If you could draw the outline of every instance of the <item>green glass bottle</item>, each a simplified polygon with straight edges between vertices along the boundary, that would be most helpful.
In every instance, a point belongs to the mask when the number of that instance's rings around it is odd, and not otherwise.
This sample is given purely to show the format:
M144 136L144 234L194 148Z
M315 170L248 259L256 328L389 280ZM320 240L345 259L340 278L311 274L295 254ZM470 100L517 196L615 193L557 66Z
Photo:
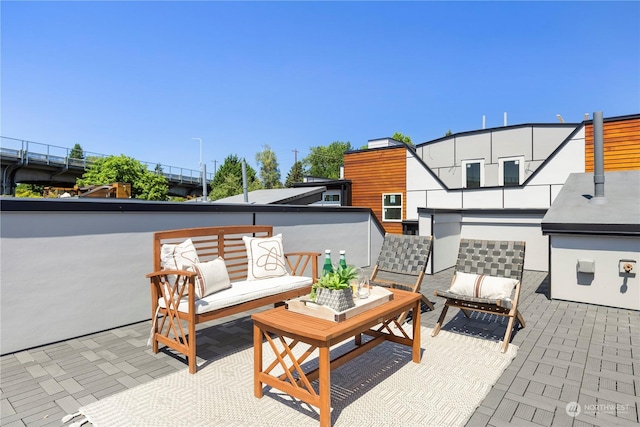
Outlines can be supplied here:
M325 249L325 258L322 273L323 276L328 274L329 273L333 273L333 267L331 257L331 252L328 248L326 251Z
M346 258L346 251L344 250L340 250L339 254L340 254L339 262L339 266L344 269L348 268L347 267Z

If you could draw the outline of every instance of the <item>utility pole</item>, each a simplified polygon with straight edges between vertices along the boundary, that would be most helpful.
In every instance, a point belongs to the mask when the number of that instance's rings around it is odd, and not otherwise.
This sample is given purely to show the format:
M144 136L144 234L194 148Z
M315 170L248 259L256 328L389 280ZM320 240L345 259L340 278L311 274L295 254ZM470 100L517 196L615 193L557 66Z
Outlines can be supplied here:
M294 152L294 166L297 162L297 158L298 150L296 149L291 150Z
M203 190L203 199L205 202L208 200L207 189L206 170L206 166L203 166L202 159L202 139L200 138L191 138L194 140L198 140L199 142L200 150L199 165L200 171Z

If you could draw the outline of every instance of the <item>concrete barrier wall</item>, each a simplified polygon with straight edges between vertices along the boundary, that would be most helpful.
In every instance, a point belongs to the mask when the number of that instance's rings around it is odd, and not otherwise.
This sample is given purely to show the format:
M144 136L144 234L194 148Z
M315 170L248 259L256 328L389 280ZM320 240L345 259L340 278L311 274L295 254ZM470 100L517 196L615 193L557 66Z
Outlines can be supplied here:
M526 242L525 270L549 271L549 243L548 236L542 235L541 225L546 209L474 210L442 210L421 208L419 212L419 231L421 235L432 234L434 239L432 261L433 268L428 272L435 273L454 266L456 262L460 238L492 240L520 240Z
M551 245L553 249L551 263L551 298L636 310L640 310L640 275L637 271L640 260L640 238L616 236L551 235ZM590 273L581 272L577 265L579 261L592 263L594 272ZM622 266L629 261L633 264L635 272L626 273Z
M152 232L162 230L191 227L240 224L265 224L274 226L274 232L283 234L285 251L309 250L319 252L332 248L335 263L340 249L346 249L349 264L365 266L375 263L384 234L369 209L345 207L226 205L180 203L161 203L113 200L107 201L1 199L0 204L0 355L145 320L151 318L149 284L145 276L152 268Z

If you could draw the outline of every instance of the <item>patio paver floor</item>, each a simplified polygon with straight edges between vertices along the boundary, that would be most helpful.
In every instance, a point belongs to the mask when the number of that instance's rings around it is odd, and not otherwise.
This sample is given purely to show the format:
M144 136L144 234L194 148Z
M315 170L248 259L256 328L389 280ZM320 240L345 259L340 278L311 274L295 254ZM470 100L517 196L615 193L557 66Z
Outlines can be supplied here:
M512 343L519 346L518 354L468 422L467 426L587 426L638 425L640 420L640 312L550 299L548 277L546 272L525 271L520 306L527 325L513 334ZM2 356L0 360L0 426L60 426L62 417L93 401L186 368L184 359L165 351L153 354L147 344L150 322L146 321L91 335ZM198 350L199 362L252 346L252 324L248 313L198 326ZM505 318L474 313L469 321L457 310L451 309L448 314L442 329L499 340L504 336ZM453 270L449 269L425 278L422 291L437 305L435 312L424 312L420 321L424 326L433 327L442 308L443 299L431 295L434 289L448 287ZM576 401L581 411L577 416L570 416L566 406Z

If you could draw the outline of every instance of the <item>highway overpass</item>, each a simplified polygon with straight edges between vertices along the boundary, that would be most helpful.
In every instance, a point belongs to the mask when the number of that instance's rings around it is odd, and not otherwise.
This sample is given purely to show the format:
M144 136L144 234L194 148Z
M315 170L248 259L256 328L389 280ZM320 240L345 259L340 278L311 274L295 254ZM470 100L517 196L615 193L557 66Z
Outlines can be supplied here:
M6 137L0 137L0 151L1 181L0 188L2 195L15 195L15 188L17 183L21 183L59 187L72 187L91 163L91 159L107 157L103 154L84 152L84 159L69 158L72 149L63 147ZM202 195L202 186L200 176L200 171L172 166L140 161L150 170L154 171L159 167L163 176L167 179L169 186L169 195L181 197ZM207 174L207 182L211 182L214 174Z

